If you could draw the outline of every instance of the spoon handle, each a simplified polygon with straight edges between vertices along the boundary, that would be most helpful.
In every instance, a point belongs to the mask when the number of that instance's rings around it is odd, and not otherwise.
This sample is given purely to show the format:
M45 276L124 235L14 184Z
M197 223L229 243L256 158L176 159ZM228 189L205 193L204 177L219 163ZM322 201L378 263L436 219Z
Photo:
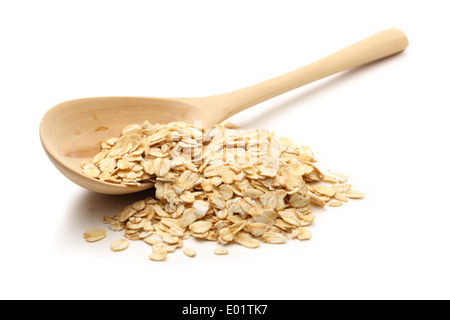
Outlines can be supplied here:
M408 40L406 36L402 31L393 28L382 31L349 46L343 49L301 68L263 82L238 90L222 94L200 98L193 98L195 104L204 108L206 113L211 116L210 122L215 123L219 123L237 113L257 104L294 89L323 78L348 69L357 67L401 52L407 48L408 44Z

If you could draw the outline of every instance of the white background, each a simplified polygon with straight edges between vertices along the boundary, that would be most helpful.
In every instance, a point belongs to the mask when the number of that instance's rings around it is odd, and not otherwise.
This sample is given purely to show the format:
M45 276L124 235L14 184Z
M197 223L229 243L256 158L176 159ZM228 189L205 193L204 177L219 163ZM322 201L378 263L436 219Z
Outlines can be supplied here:
M448 299L450 282L449 137L449 23L447 1L179 1L3 1L0 5L0 37L1 167L3 189L1 200L0 298L9 299ZM86 228L102 226L102 215L113 215L125 205L146 195L108 196L91 193L74 184L56 170L46 156L40 143L38 130L41 117L47 109L62 101L84 97L118 95L166 97L206 96L238 89L298 68L390 26L399 28L409 36L410 45L404 53L369 66L327 78L277 97L232 117L234 122L245 127L268 128L299 143L311 146L319 160L319 168L347 174L354 188L367 194L364 200L350 202L342 207L314 210L317 217L312 227L313 237L309 242L292 241L285 245L264 245L254 250L232 245L228 256L216 256L212 253L217 244L210 242L186 241L199 252L192 260L178 250L162 263L149 261L150 246L133 242L128 250L120 253L110 252L109 243L121 234L109 232L106 240L92 244L85 243L82 236Z

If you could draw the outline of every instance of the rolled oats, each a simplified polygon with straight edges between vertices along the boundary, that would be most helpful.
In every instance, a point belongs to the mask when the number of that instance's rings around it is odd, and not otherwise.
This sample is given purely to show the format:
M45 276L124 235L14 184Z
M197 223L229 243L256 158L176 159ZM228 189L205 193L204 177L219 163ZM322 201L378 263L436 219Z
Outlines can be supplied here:
M344 193L340 192L337 191L334 195L334 197L335 199L340 201L343 202L348 202L347 197Z
M219 235L220 239L224 241L225 242L231 242L233 240L234 236L234 235L228 227L227 227L219 230Z
M214 250L214 254L217 255L226 255L228 254L228 250L225 248L217 248Z
M257 237L261 237L270 227L270 226L264 223L260 222L253 222L248 225L248 230L253 236Z
M125 226L126 225L122 222L116 220L112 220L109 225L109 228L113 231L120 231L124 230Z
M284 234L276 232L265 232L262 236L262 241L266 243L273 244L280 244L284 243L288 240L287 238Z
M101 240L105 238L107 234L106 235L106 230L102 228L89 228L84 234L84 239L88 242L96 242Z
M128 240L124 239L117 239L111 243L111 250L116 252L118 251L122 251L128 248L129 247L129 243Z
M143 239L147 244L152 245L158 244L163 242L162 237L162 236L155 234L151 235Z
M345 192L345 194L348 198L353 199L362 199L364 196L364 194L358 191L354 190L349 190Z
M300 240L310 240L311 236L311 231L309 229L305 228L299 228L297 238Z
M183 252L186 256L191 257L195 257L196 255L196 251L192 248L185 248L187 249L183 250Z
M128 246L128 240L141 240L152 246L151 260L160 261L166 259L167 254L183 246L183 240L193 237L216 242L223 245L234 243L250 248L258 248L260 243L281 244L291 239L309 240L312 233L304 227L313 224L316 215L311 213L314 206L323 207L328 203L329 207L340 206L349 199L361 199L365 195L352 189L347 177L336 173L323 174L317 167L313 151L307 146L297 146L289 138L279 138L267 130L241 129L229 124L225 126L219 125L206 130L181 122L155 124L145 121L142 125L132 124L124 128L120 137L108 139L102 143L100 152L90 161L81 163L82 172L92 178L114 183L137 186L143 183L154 184L155 195L132 203L112 217L104 217L103 221L114 231L123 231L126 239L116 240L111 246L111 250L122 250ZM86 241L99 241L107 235L105 229L90 229L85 234ZM183 252L190 257L196 253L191 247ZM214 254L224 254L228 252L225 248L217 248Z
M342 202L337 201L333 201L329 203L329 206L332 207L337 207L342 206Z
M244 232L240 232L235 235L233 240L237 243L245 247L250 248L255 248L259 247L260 243L261 242L257 239L253 238L250 234Z
M204 233L208 231L212 228L213 225L212 222L208 221L197 221L193 223L189 226L189 228L190 230L195 233Z
M152 252L149 257L150 260L157 261L162 261L166 259L168 252L165 248L161 248L153 251Z

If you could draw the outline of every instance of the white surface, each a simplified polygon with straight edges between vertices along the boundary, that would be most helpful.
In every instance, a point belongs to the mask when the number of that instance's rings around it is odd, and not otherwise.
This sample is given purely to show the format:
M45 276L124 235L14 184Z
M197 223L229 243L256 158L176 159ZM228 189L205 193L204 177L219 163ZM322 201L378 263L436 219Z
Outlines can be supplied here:
M0 3L0 96L3 113L0 130L2 137L1 165L4 188L1 213L0 298L5 299L310 299L450 299L449 254L449 158L448 33L450 26L446 1L380 1L370 3L366 1L252 1L105 1L12 1ZM162 263L148 261L149 247L143 243L132 243L128 251L113 254L109 249L110 242L121 235L110 232L107 240L93 244L86 244L81 236L88 227L102 226L103 214L112 214L141 195L117 197L99 195L85 191L62 176L45 156L39 140L38 127L43 113L52 106L68 99L103 95L202 96L234 90L295 69L390 26L402 29L409 37L410 47L402 54L369 66L328 78L273 99L233 117L233 121L246 127L269 128L302 144L310 145L319 159L320 168L347 174L355 189L365 192L366 198L341 207L316 210L317 218L312 228L313 238L308 242L295 241L279 246L263 245L256 251L233 245L228 256L212 255L216 244L193 241L185 243L198 251L197 257L190 259L179 250Z

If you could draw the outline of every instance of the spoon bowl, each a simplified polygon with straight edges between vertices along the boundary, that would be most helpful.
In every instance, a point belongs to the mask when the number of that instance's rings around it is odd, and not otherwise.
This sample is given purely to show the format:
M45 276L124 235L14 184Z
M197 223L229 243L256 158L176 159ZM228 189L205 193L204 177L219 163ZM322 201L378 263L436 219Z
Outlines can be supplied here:
M200 120L202 115L199 108L178 100L139 97L97 97L72 100L58 104L46 112L41 121L40 132L41 141L48 156L54 165L68 178L83 187L96 192L111 194L121 194L138 192L152 187L152 183L144 183L140 186L128 186L105 182L89 177L81 173L81 162L89 160L101 150L101 143L111 137L118 137L124 127L132 123L142 123L144 119L156 123L165 123L181 120L192 124L195 119Z
M402 52L408 45L408 41L404 33L397 29L387 29L301 68L269 80L241 89L227 93L199 98L160 98L138 97L97 97L72 100L61 103L48 110L43 116L40 126L40 138L45 151L52 162L61 173L81 187L104 194L125 194L137 192L151 188L154 184L144 183L139 186L129 186L105 182L84 175L81 171L81 162L92 159L101 149L101 143L111 137L118 137L125 126L147 120L153 123L166 123L177 121L192 123L200 121L203 128L207 128L219 123L239 112L266 100L330 75L359 66Z

